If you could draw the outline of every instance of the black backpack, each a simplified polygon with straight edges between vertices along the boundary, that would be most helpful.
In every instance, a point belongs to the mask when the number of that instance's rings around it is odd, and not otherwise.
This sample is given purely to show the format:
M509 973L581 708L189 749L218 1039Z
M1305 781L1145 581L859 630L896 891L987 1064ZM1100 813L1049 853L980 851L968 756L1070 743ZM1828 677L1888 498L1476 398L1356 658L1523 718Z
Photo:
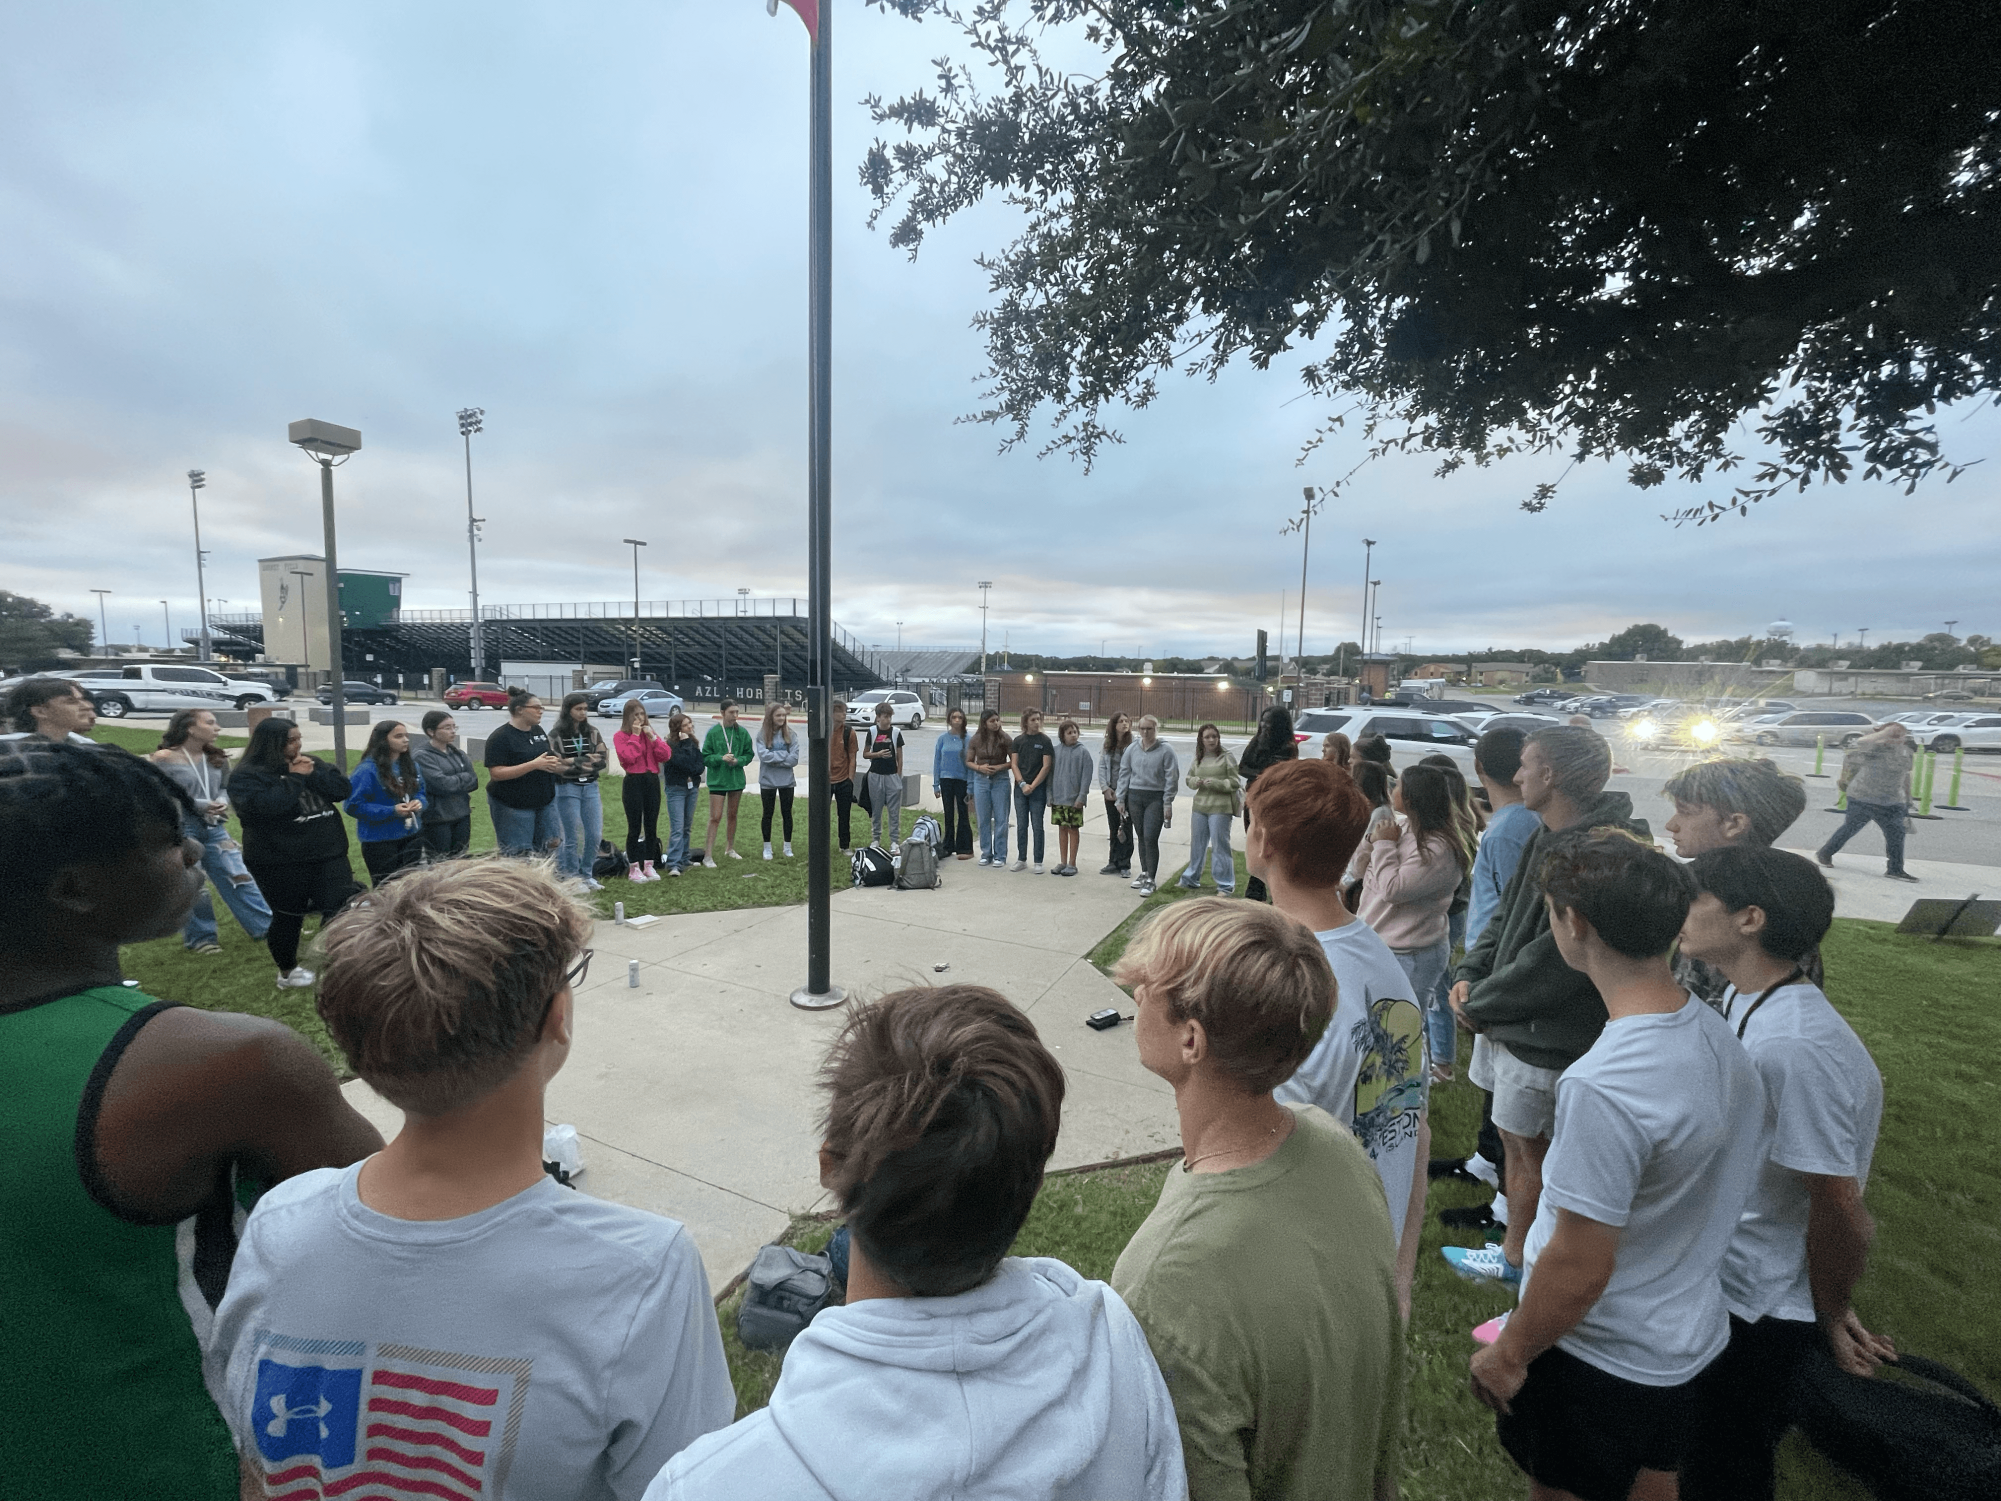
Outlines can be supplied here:
M591 873L595 879L602 880L624 878L630 869L627 857L608 840L601 839Z
M879 887L892 885L897 875L890 855L872 845L866 845L851 853L851 873L853 885L859 887Z
M2001 1410L1976 1385L1950 1368L1918 1356L1901 1354L1886 1367L1907 1376L1857 1377L1841 1369L1824 1349L1816 1349L1802 1369L1794 1416L1808 1440L1829 1459L1867 1485L1881 1501L1991 1501L2001 1494Z

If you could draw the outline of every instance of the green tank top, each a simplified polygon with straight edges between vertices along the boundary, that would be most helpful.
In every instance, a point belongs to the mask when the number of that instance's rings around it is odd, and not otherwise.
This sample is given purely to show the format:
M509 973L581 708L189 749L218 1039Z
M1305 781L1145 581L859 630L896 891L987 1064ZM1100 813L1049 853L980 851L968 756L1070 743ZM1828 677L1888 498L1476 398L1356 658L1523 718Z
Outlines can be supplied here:
M165 1005L135 990L110 985L0 1015L0 1293L0 1501L235 1501L238 1466L228 1430L204 1385L194 1317L207 1318L199 1282L220 1295L214 1266L201 1276L195 1225L145 1225L123 1218L99 1201L94 1138L97 1107L113 1067L132 1037ZM176 1240L189 1251L186 1277Z

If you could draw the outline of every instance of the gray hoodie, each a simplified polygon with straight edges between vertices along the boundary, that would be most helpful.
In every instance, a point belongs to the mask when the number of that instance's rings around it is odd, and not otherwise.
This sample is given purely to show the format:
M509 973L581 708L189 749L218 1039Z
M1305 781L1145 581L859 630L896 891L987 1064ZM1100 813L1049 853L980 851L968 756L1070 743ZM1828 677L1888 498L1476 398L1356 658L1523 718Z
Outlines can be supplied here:
M1117 790L1118 801L1123 803L1131 791L1156 791L1164 793L1166 801L1171 803L1180 785L1181 773L1176 755L1164 739L1157 739L1149 751L1137 737L1126 751L1120 765Z
M478 773L465 751L455 744L449 751L440 750L428 737L413 738L412 755L424 780L427 798L422 820L427 824L453 822L470 814L470 793L478 787Z
M1094 766L1092 752L1082 744L1066 745L1059 742L1055 754L1055 763L1049 783L1049 803L1053 806L1076 806L1085 800L1091 789Z

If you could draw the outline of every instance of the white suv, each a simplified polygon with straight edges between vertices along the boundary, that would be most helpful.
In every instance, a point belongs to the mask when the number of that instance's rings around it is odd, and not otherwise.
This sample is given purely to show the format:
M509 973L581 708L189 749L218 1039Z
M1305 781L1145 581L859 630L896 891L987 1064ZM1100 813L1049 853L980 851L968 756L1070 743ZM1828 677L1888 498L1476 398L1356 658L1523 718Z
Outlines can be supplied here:
M67 675L80 684L93 700L101 717L114 719L135 713L171 713L182 708L241 709L278 700L278 694L269 685L227 678L219 672L200 666L147 665L110 669L96 669Z
M912 691L883 689L864 692L848 701L848 725L860 728L874 725L876 704L886 701L892 706L892 722L911 729L921 728L927 720L919 695Z

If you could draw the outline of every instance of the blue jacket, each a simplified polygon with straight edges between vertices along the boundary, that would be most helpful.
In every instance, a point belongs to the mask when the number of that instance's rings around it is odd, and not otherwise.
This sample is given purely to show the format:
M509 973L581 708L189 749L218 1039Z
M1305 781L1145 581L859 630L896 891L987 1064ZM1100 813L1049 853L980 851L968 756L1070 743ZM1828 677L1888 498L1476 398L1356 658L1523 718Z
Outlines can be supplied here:
M1481 837L1472 870L1472 888L1467 916L1465 943L1468 952L1475 945L1499 905L1503 893L1521 859L1526 844L1543 827L1539 816L1519 803L1511 803L1496 811Z
M364 757L350 776L351 794L341 806L355 820L357 836L364 843L402 839L421 830L422 813L417 813L418 828L407 826L404 817L395 811L395 805L401 799L384 785L374 761ZM417 771L417 795L419 801L428 801L422 772Z
M967 741L966 735L947 732L941 734L934 745L933 772L934 785L947 779L964 781L970 778L964 758Z

